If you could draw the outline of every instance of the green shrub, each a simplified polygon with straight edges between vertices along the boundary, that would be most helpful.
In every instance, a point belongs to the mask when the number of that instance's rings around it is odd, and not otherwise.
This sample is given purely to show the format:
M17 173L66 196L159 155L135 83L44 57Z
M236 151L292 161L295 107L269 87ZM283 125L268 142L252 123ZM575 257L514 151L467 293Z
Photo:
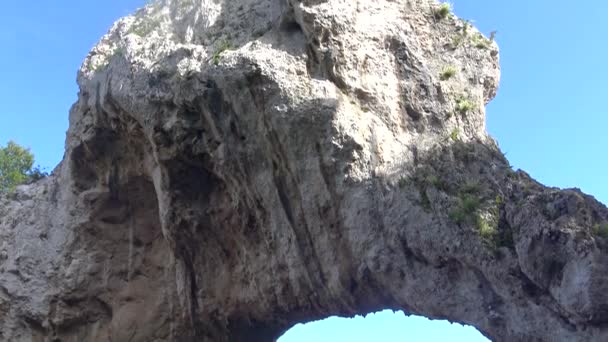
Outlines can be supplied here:
M478 153L473 145L465 143L459 140L452 144L451 147L452 152L455 159L462 162L466 164L470 163L479 159Z
M501 206L504 202L504 200L502 196L500 195L496 195L495 199L495 203L497 206Z
M451 78L456 75L457 71L456 67L450 65L443 68L440 75L440 79L445 81Z
M144 25L133 25L129 31L129 33L132 33L140 37L144 37L151 32L147 30Z
M599 236L603 238L608 238L608 223L603 223L601 224L595 224L592 228L592 233L597 236Z
M477 209L479 209L481 203L480 202L479 198L474 195L470 194L465 194L462 198L461 205L461 209L466 213L470 214L474 213Z
M480 236L485 240L489 242L495 243L498 236L497 226L496 228L495 222L489 222L489 220L485 218L480 215L477 215L476 220L476 225Z
M464 40L466 36L464 35L459 34L455 36L452 41L452 46L455 50L458 46L460 46Z
M105 63L100 63L95 66L96 67L91 67L91 70L95 72L98 72L106 68L109 64L108 62L103 62Z
M227 41L222 41L219 45L217 49L213 54L212 56L212 60L214 65L218 65L221 59L221 54L226 51L232 49L233 47L231 43Z
M450 139L451 137L452 141L458 141L459 139L459 133L460 133L458 128L454 128L450 134Z
M456 100L456 111L462 115L464 115L471 111L475 109L475 104L467 98L466 97L461 95Z
M420 198L420 204L426 211L430 211L432 208L432 203L428 195L427 190L429 187L433 187L439 190L446 192L448 188L448 184L441 180L438 176L434 174L434 170L429 168L417 168L409 179L401 178L399 182L401 188L402 187L412 184L418 190Z
M132 33L142 38L147 36L151 33L158 27L160 26L160 19L150 18L140 18L129 28L128 33Z
M504 202L503 197L497 194L493 201L491 198L483 197L484 189L482 185L477 181L470 181L460 187L457 203L449 213L449 217L452 222L459 224L466 224L475 227L485 246L496 252L499 247L504 247L513 248L514 244L512 235L512 231L508 223L501 224L501 207ZM608 226L606 229L608 235Z
M435 8L434 14L435 18L439 19L439 20L447 18L450 15L451 11L451 5L448 3L442 3L436 10Z
M479 198L475 195L466 193L459 196L459 197L457 206L449 213L449 216L452 221L459 224L472 221L473 218L475 218L476 211L480 208L481 203Z
M476 221L476 225L479 235L482 239L485 245L493 251L496 252L499 247L504 247L513 248L514 245L511 231L500 231L498 225L498 217L493 214L487 216L477 215Z
M105 58L103 62L99 63L94 67L90 66L90 70L95 71L93 72L98 72L108 67L109 66L112 59L119 56L125 56L125 52L123 48L121 47L116 47L112 52L112 54L106 57Z
M449 190L449 184L439 177L435 175L429 175L426 179L426 183L431 186L439 190L444 192L448 192Z
M467 37L469 32L469 28L472 27L472 23L468 20L463 20L463 23L462 32L455 35L452 40L452 48L456 49L459 46L464 42Z
M40 166L36 166L31 169L28 173L29 181L35 182L39 180L49 176L49 173L45 171Z
M478 194L482 191L481 184L477 181L468 181L461 187L460 191L461 193L470 194Z
M471 28L473 26L471 21L469 20L463 20L463 29L462 27L463 34L465 37L468 33L470 27Z
M480 33L476 33L478 34L473 35L472 40L473 45L477 48L480 49L489 49L490 47L490 40L489 40L484 37Z
M473 223L476 215L482 204L480 196L482 188L478 181L468 181L460 187L458 193L459 193L457 206L451 211L449 215L452 220L457 223L461 223L466 222Z

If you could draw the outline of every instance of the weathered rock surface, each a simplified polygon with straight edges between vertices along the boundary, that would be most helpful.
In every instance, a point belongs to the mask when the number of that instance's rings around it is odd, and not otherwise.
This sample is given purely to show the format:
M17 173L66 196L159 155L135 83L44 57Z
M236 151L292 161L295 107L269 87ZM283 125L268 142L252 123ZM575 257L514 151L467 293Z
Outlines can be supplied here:
M78 74L79 98L71 110L65 157L52 176L0 200L0 341L273 341L293 324L335 315L351 316L388 308L473 325L494 341L608 341L608 258L606 237L608 209L580 191L546 188L521 171L514 172L485 130L484 105L494 97L499 79L498 48L462 20L434 15L438 3L425 1L267 0L163 1L118 21L89 55ZM450 65L457 71L451 77L444 72Z

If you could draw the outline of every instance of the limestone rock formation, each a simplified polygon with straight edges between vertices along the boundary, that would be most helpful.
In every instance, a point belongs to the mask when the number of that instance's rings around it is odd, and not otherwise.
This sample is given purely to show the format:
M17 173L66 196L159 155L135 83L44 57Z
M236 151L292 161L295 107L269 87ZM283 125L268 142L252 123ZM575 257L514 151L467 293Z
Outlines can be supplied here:
M485 128L485 104L495 96L499 79L498 46L467 23L451 15L441 16L436 2L421 0L162 0L118 21L87 57L78 73L79 97L71 112L64 160L48 178L0 199L0 341L273 341L294 324L336 315L349 316L387 309L470 324L495 341L608 341L608 209L577 189L561 190L542 186L522 171L514 172Z

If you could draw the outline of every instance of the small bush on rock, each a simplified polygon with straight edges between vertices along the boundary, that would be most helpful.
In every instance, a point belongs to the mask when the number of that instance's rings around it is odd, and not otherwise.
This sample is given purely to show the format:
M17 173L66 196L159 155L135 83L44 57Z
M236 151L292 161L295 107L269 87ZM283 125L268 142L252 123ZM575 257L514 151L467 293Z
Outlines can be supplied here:
M219 44L218 48L214 53L212 57L212 60L214 65L218 65L221 59L221 54L224 52L233 48L231 43L227 41L224 41Z
M457 71L456 67L452 66L448 66L444 67L440 75L440 79L445 81L451 78L456 75Z
M451 5L448 3L443 3L436 9L434 14L437 19L444 19L450 15L451 11Z
M604 223L602 224L595 224L592 229L592 232L595 236L599 236L603 238L608 238L608 223Z
M456 100L456 111L462 115L464 115L471 111L475 109L475 104L470 100L464 96L460 95Z

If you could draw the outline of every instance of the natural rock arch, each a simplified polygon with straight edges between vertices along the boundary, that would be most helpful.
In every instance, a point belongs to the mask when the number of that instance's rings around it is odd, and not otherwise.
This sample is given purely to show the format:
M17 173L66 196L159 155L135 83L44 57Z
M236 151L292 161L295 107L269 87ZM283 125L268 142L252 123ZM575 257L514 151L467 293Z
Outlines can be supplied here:
M9 341L49 340L144 341L272 341L294 324L336 315L348 316L388 309L471 324L495 341L587 341L607 338L606 242L601 233L608 220L608 209L580 191L545 188L522 171L514 172L485 130L484 106L495 94L499 77L497 45L487 40L481 49L471 42L484 38L454 16L438 20L433 14L434 2L385 0L374 2L267 0L179 2L164 0L118 22L87 57L79 73L80 97L71 111L65 159L50 178L18 190L0 203L0 309L1 339ZM447 65L457 66L458 74L445 81L440 72Z

